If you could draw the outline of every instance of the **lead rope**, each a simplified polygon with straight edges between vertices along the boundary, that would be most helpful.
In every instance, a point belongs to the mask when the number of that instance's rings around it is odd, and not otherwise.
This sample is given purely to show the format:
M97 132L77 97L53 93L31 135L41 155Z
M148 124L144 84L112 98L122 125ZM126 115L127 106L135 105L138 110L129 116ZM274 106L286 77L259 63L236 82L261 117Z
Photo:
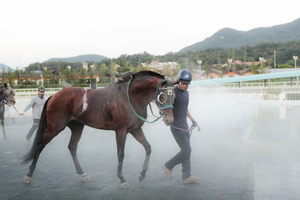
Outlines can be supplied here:
M200 128L198 124L196 125L198 126L193 126L193 125L188 129L184 129L176 127L171 124L170 126L175 129L183 131L188 131L190 136L191 136L193 130L197 127L198 127L198 131L200 131Z
M34 123L29 120L24 114L23 112L23 115L30 123L34 125L38 125L40 123ZM18 114L19 116L20 114L14 105L13 106L15 110Z
M160 119L162 116L158 117L153 121L149 122L151 121L149 121L137 114L132 105L130 101L129 92L129 86L132 79L131 78L128 82L127 89L127 98L130 106L134 114L140 119L148 123L153 123ZM151 107L151 111L153 115L152 107L150 106ZM148 104L150 105L150 103Z

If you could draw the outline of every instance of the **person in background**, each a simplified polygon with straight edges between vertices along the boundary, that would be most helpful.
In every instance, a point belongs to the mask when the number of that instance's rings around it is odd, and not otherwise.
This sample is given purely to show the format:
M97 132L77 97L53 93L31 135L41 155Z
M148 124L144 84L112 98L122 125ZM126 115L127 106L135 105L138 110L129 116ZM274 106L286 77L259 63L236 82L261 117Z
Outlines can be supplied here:
M166 176L171 179L173 178L172 174L172 170L177 164L182 164L182 182L185 184L193 183L197 182L200 178L191 176L191 166L190 157L191 153L190 138L190 131L188 126L187 119L188 117L192 123L192 127L198 127L197 122L193 118L188 108L189 100L189 93L187 89L189 85L192 80L192 73L188 70L185 69L180 71L178 75L178 80L173 84L178 84L174 86L175 97L173 105L174 106L173 111L174 122L171 126L171 131L177 143L181 150L172 158L164 164L163 163L162 167Z
M3 99L5 109L5 113L7 113L8 117L12 119L13 121L14 124L15 122L14 115L12 107L8 105L6 101L4 100ZM11 90L12 88L9 83L4 83L4 86L3 86L5 90L10 88Z
M13 123L15 123L14 115L13 110L14 109L6 104L5 105L5 112L7 113L8 117L12 119Z
M22 115L28 110L31 108L32 108L33 125L26 136L26 140L27 144L30 144L30 139L32 136L34 132L38 127L38 126L40 119L41 114L43 109L44 104L46 101L45 97L44 99L45 88L43 86L39 86L41 87L38 87L38 96L32 98L30 102L25 108L22 114L21 112L20 115Z

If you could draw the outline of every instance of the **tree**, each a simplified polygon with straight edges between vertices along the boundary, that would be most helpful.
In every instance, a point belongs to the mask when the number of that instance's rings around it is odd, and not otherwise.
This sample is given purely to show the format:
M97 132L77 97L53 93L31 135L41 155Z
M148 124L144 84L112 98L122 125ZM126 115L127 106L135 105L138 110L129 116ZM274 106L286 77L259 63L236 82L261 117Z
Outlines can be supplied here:
M104 78L106 74L108 69L105 63L104 63L100 65L99 72L99 82L102 83L103 83L103 78Z
M257 66L256 66L254 61L252 61L251 70L252 75L253 74L257 74Z
M14 83L13 79L14 81L15 75L11 69L9 69L7 73L7 76L10 84L13 84ZM20 70L15 70L18 71L20 72L18 73L21 73ZM19 80L20 82L22 81L20 80ZM19 77L18 75L17 77Z
M82 67L80 69L80 78L84 81L80 83L82 84L83 83L85 83L86 78L85 80L86 76L86 69Z

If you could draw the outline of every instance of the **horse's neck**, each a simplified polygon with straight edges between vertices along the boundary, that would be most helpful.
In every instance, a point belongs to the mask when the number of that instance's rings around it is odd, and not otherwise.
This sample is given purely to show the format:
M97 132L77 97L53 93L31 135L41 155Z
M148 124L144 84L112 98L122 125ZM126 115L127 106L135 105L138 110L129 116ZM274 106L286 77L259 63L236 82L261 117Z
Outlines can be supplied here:
M132 98L141 103L141 101L146 104L146 105L150 103L150 101L154 98L156 93L156 89L157 83L154 83L149 81L148 85L147 82L145 85L145 82L141 84L138 83L133 85L135 86L131 88L132 93L135 94Z

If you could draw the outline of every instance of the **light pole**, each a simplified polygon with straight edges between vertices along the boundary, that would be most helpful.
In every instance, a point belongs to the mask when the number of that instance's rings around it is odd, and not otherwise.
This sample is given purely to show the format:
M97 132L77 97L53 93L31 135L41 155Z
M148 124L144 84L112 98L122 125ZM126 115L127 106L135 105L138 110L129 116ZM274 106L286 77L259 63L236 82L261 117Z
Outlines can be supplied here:
M199 65L199 71L201 71L201 68L202 60L199 60L197 61Z
M71 83L71 66L67 66L67 67L69 71L70 72L66 75L68 75L67 78L69 83Z
M17 69L19 73L19 84L20 86L22 81L21 80L21 68L20 70L18 66Z
M264 58L263 57L259 57L260 65L261 63L261 67L262 69L262 64L264 60Z
M296 65L297 67L296 61L297 63L298 56L293 56L293 58L295 62L295 68L297 68ZM298 87L298 81L299 83L298 75L296 78L296 84Z
M201 68L202 60L199 60L197 61L199 65L199 79L201 79Z
M293 56L293 58L295 62L295 66L293 67L297 68L296 65L297 67L296 61L297 63L298 56Z
M22 70L21 85L23 83L24 77L25 76L24 73L26 69L25 68L24 66L21 70ZM25 83L26 85L26 80L28 79L25 79Z
M44 76L41 76L42 80L42 84L45 85L44 82L44 78L47 84L47 67L43 67L44 72L43 70L43 72Z
M90 67L91 67L93 73L94 71L95 65L91 65Z
M92 71L91 70L91 75L92 75L91 79L93 79L94 75L94 73L95 65L92 65L90 66Z
M277 51L274 51L274 69L276 73L276 55Z
M229 69L231 69L232 59L228 59L229 67Z

